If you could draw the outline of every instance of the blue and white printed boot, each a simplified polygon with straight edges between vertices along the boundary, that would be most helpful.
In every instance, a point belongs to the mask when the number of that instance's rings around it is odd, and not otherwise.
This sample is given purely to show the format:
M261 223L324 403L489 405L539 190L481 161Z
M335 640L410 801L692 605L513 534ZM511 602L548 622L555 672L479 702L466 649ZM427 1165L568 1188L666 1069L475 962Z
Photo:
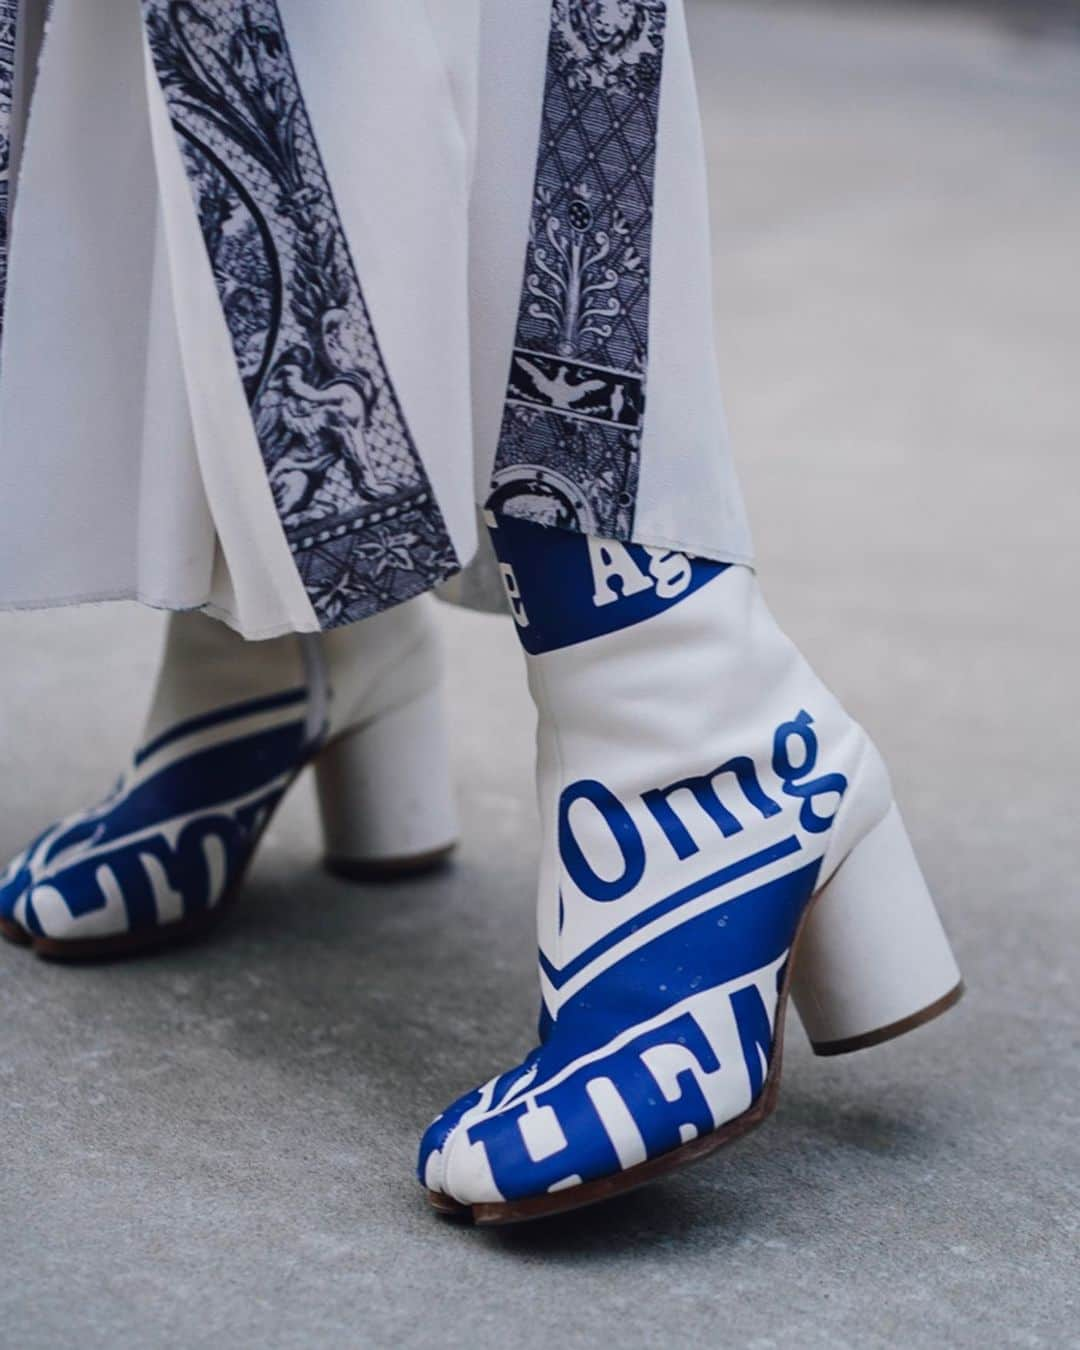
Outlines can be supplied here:
M237 893L258 842L281 800L307 763L315 763L328 867L350 878L371 879L434 867L451 852L457 835L442 700L442 662L426 596L346 628L318 635L246 643L220 623L195 613L171 616L161 673L140 750L103 803L51 826L0 874L0 934L51 959L120 957L185 939L203 932Z
M905 832L883 762L865 732L848 716L773 622L750 569L577 535L499 516L489 520L524 647L538 714L538 781L544 842L539 891L541 1044L518 1066L465 1097L431 1125L422 1144L418 1174L436 1208L491 1225L541 1217L605 1199L702 1157L764 1120L776 1103L789 992L818 1054L844 1053L899 1035L944 1011L961 996L960 974Z

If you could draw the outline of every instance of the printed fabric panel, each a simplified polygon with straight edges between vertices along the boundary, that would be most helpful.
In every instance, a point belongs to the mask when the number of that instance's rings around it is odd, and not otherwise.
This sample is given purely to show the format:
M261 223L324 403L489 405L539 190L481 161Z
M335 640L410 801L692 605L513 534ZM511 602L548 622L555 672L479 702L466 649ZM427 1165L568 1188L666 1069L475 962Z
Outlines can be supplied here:
M207 250L276 507L303 584L323 629L349 624L426 591L458 570L457 557L383 358L298 80L276 0L143 0L144 19L153 60L182 150Z
M488 507L503 514L616 539L629 539L633 531L647 378L651 248L659 103L667 12L667 0L554 0L530 238L506 403Z

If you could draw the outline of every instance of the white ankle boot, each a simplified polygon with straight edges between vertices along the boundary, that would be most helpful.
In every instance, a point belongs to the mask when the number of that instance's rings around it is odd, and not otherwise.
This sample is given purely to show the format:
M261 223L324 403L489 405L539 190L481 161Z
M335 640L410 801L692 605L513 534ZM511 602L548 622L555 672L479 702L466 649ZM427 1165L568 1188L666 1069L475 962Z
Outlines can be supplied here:
M195 613L172 616L166 650L145 735L131 765L104 803L52 826L0 875L0 933L47 956L76 958L124 954L184 938L205 928L238 889L262 833L286 791L308 763L315 762L328 866L340 874L369 878L432 866L447 855L457 837L441 693L441 656L427 598L420 598L354 626L315 636L246 643L221 624Z
M539 790L545 842L538 900L543 1043L519 1066L461 1100L431 1126L421 1147L420 1176L436 1207L492 1224L536 1217L603 1199L703 1155L761 1121L775 1104L789 991L818 1054L848 1051L898 1035L946 1009L961 993L959 972L911 849L880 754L773 623L751 572L651 549L609 543L500 518L493 534L516 613L539 717Z

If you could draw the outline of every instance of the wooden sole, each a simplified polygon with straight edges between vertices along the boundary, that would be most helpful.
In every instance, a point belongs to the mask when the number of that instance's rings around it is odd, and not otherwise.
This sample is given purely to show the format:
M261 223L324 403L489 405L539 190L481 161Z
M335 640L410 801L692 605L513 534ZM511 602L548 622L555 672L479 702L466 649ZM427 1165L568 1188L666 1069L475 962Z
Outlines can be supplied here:
M444 1194L426 1191L429 1204L440 1213L482 1227L504 1226L557 1216L628 1193L666 1175L700 1161L759 1126L774 1112L778 1101L791 976L806 923L817 897L805 909L794 939L777 1006L776 1031L768 1072L761 1092L746 1112L706 1135L690 1141L673 1150L611 1176L560 1191L516 1201L465 1205ZM888 1026L848 1040L812 1046L818 1055L837 1055L876 1045L910 1031L936 1018L956 1004L964 992L963 982L931 1005Z
M18 946L30 946L32 940L31 935L27 933L21 928L0 916L0 937L12 944Z

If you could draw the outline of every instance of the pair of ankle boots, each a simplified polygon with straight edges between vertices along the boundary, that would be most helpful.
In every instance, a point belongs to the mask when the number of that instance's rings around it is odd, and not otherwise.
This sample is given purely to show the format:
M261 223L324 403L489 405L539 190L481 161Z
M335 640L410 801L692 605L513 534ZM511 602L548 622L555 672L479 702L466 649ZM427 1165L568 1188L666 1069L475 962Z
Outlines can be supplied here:
M772 621L750 570L492 516L490 521L538 715L538 786L543 836L538 898L540 1043L519 1065L463 1097L433 1122L421 1143L419 1176L434 1207L489 1225L535 1218L601 1200L701 1157L760 1122L775 1106L789 997L818 1054L844 1053L899 1035L949 1008L961 994L960 974L910 845L880 755ZM330 866L362 878L434 864L451 850L456 831L448 774L437 647L425 601L413 602L343 632L248 645L201 616L175 616L144 746L106 802L45 832L0 876L0 928L50 957L118 954L180 938L206 926L231 897L274 810L305 764L315 765Z

